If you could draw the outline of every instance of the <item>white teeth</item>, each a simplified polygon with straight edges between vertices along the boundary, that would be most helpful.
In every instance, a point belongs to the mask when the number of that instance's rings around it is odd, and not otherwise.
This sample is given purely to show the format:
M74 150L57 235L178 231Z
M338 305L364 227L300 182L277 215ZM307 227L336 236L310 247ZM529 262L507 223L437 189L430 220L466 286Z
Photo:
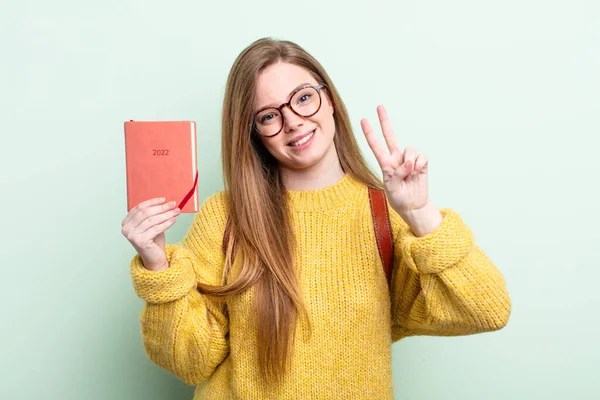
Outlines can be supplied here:
M290 146L297 146L301 145L305 143L314 135L314 131L308 135L306 136L302 139L296 142L291 143Z

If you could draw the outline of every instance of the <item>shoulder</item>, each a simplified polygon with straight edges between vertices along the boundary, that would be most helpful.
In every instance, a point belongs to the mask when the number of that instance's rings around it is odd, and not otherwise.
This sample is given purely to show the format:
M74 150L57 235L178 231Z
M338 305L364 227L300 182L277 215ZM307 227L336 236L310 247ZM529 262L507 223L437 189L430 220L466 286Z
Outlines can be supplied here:
M197 216L206 217L210 217L215 218L219 220L226 220L228 216L228 204L226 192L222 190L212 194L206 198L202 205L200 207Z

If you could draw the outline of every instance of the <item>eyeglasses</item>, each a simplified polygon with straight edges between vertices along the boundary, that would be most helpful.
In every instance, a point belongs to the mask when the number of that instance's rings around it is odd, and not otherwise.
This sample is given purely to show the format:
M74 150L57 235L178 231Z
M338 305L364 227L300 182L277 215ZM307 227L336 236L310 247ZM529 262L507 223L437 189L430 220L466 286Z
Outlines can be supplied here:
M322 101L321 96L321 88L327 86L323 84L318 86L307 85L300 88L292 94L289 102L282 104L278 107L266 107L256 112L253 121L250 127L255 129L257 133L262 136L269 137L277 135L282 129L284 125L284 119L282 111L285 106L288 106L290 110L300 117L309 117L315 115L320 109Z

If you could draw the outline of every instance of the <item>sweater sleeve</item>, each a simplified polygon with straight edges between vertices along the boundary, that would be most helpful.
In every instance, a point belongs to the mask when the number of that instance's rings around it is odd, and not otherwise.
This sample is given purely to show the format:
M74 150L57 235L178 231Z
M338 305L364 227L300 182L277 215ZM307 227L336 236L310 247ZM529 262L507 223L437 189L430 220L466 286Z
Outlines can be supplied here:
M170 268L160 271L150 271L145 268L139 254L134 255L130 265L130 271L136 293L145 302L140 317L142 339L146 353L153 362L171 372L190 385L195 385L208 378L229 353L229 323L225 303L201 294L196 290L197 282L220 286L224 260L221 248L226 219L223 191L208 198L195 215L194 219L184 238L178 244L166 244L165 249Z
M394 233L394 259L391 288L392 320L392 341L394 342L408 336L421 335L444 336L458 336L493 331L503 328L507 324L511 310L511 303L503 276L496 266L475 243L473 234L463 221L459 214L451 209L440 209L444 221L432 232L422 237L415 236L406 223L394 210L390 208L390 216Z

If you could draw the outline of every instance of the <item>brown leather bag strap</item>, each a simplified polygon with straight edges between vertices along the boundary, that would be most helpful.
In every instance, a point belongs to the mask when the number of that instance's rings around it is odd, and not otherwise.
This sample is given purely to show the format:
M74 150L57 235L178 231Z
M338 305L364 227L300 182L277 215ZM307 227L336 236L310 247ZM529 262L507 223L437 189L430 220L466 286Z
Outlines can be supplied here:
M386 197L384 191L375 187L369 186L369 195L372 217L377 244L380 256L386 276L389 289L391 286L391 277L393 258L393 239Z
M378 249L389 287L391 286L391 277L393 258L393 241L386 196L383 190L369 186L369 196L371 212ZM224 254L226 253L231 227L230 219L228 218L224 235L222 249Z

